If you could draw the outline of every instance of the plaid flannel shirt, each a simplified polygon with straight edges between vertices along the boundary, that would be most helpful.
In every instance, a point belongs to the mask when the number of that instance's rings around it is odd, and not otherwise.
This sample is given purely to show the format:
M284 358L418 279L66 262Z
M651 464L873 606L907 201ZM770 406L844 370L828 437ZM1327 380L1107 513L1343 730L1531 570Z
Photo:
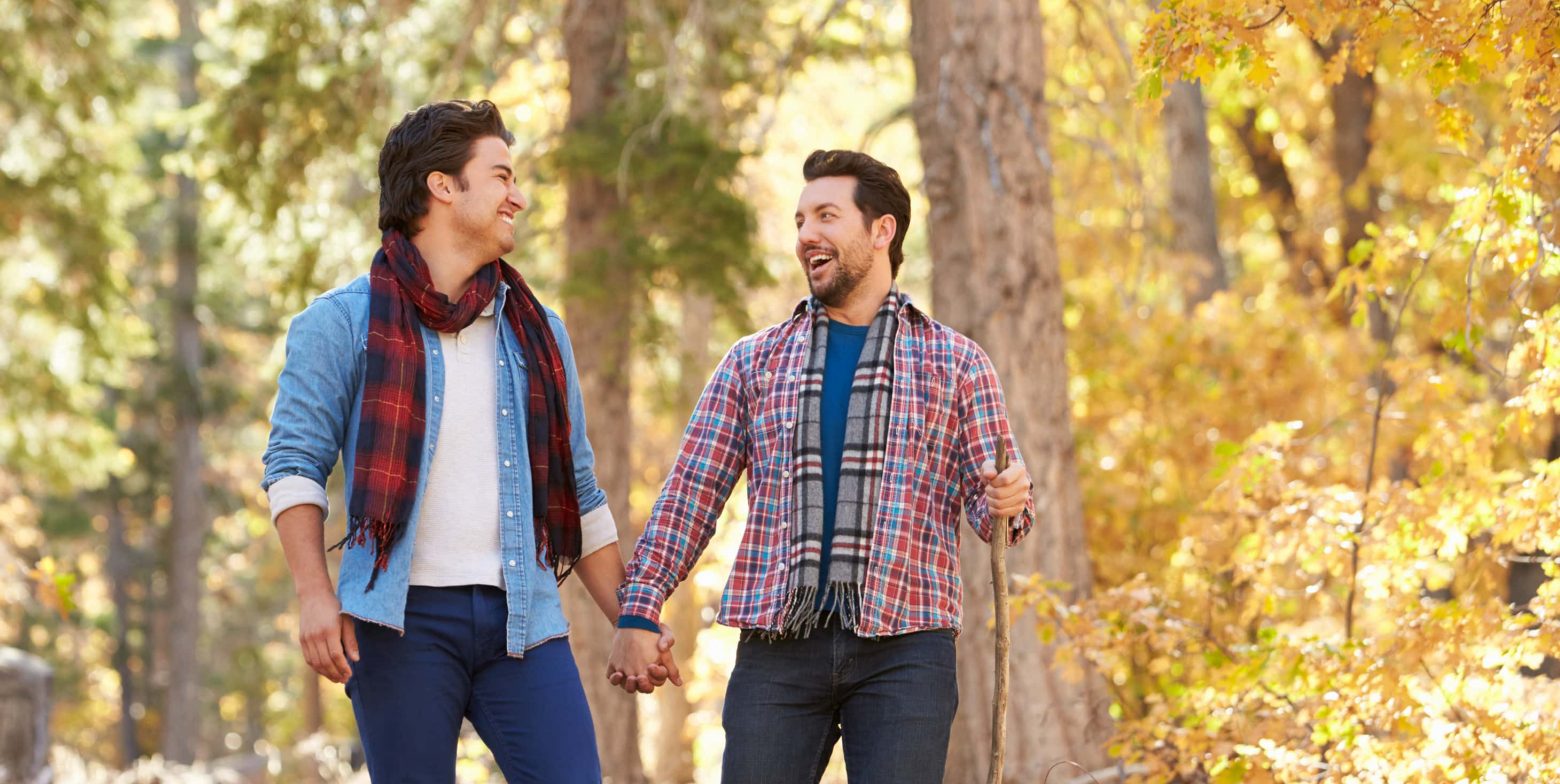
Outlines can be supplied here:
M726 354L703 391L684 434L677 460L651 513L618 593L623 614L658 622L665 599L686 578L714 532L717 520L741 472L748 471L749 518L716 620L728 626L778 631L789 585L787 572L800 381L808 354L814 299L801 302L789 320L742 339ZM871 638L932 629L960 629L962 595L958 551L961 511L981 538L989 542L992 527L978 467L994 457L997 438L1005 438L1014 462L1022 459L1011 436L999 380L987 355L975 342L928 317L906 299L899 314L887 451L857 633ZM1011 541L1016 543L1033 527L1034 501L1032 492Z

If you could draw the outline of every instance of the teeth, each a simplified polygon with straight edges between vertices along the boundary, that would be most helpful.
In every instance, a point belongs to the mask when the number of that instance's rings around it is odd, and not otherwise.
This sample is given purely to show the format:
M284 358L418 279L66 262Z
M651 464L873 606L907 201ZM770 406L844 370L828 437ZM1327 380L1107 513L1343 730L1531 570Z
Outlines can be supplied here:
M506 215L501 215L500 217L506 224L513 225L514 221L514 216Z

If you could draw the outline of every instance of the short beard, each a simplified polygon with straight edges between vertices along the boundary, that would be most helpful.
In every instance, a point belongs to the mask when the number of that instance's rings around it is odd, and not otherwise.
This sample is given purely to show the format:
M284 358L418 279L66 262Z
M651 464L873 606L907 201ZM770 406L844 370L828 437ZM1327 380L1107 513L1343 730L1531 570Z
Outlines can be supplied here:
M836 275L821 288L813 284L812 277L808 277L809 287L812 294L819 302L830 307L842 307L864 279L870 266L865 264L859 266L847 264L843 251L834 262L837 266Z

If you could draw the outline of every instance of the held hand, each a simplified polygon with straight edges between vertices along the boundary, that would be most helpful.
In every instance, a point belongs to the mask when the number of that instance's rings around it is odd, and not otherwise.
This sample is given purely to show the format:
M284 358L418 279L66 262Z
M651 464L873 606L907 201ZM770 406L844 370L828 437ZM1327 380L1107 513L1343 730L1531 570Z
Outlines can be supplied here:
M360 660L353 619L341 614L340 604L333 592L321 592L300 597L299 628L299 644L307 664L316 672L333 682L345 684L352 675L351 663Z
M674 685L679 687L683 686L683 681L671 651L675 643L675 637L669 627L663 627L657 643L659 654L657 661L649 666L648 671L651 676L653 685L657 687L664 685L668 680Z
M652 664L662 667L662 683L675 669L675 664L669 672L660 664L663 654L670 660L669 649L663 650L660 643L662 636L648 630L628 628L621 628L616 631L608 664L607 675L609 682L619 686L629 693L653 693L656 684L651 671Z
M981 467L981 476L984 484L989 511L993 516L1014 517L1023 511L1032 485L1030 478L1024 466L1019 463L1013 463L999 475L996 471L994 461L988 459ZM1013 520L1014 528L1018 528L1018 520Z

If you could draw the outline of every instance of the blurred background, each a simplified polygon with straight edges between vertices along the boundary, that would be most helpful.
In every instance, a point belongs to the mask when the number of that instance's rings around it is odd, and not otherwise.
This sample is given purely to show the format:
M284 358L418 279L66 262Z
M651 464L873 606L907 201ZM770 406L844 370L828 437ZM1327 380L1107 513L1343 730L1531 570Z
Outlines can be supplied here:
M629 553L708 373L735 338L784 318L806 290L792 253L801 161L813 148L861 148L898 169L915 196L900 287L993 355L1040 499L1041 525L1009 558L1016 594L1007 781L1560 781L1560 737L1545 730L1560 704L1560 596L1553 553L1560 552L1560 322L1555 212L1560 174L1560 10L1539 0L909 0L0 0L0 754L0 781L364 781L345 694L307 669L297 648L293 589L257 482L287 323L314 296L365 272L377 242L376 152L389 126L416 105L448 97L489 98L503 108L526 197L511 261L570 323L601 473ZM570 585L574 637L610 782L716 782L723 740L718 717L736 634L711 623L746 514L739 488L708 553L666 610L688 686L632 699L601 681L611 630ZM961 694L946 780L985 781L992 674L991 592L985 545L966 535ZM501 781L470 731L461 744L462 781ZM838 753L825 780L844 781Z

